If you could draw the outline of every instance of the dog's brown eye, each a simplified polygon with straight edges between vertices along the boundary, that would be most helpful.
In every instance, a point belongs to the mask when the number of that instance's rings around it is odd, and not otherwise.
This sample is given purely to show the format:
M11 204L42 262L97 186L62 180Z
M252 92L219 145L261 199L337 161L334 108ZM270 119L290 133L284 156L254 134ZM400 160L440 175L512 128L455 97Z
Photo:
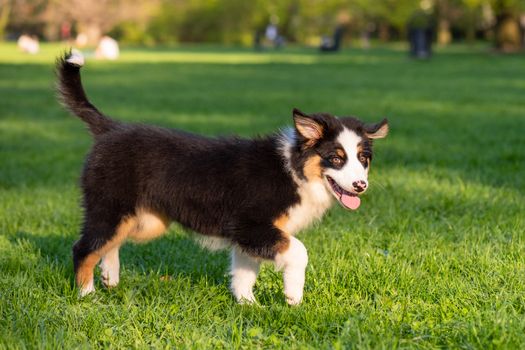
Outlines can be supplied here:
M343 160L339 157L332 157L330 160L330 161L334 166L339 167L343 165Z
M368 160L368 158L362 153L360 153L358 157L359 160L362 164L366 164Z

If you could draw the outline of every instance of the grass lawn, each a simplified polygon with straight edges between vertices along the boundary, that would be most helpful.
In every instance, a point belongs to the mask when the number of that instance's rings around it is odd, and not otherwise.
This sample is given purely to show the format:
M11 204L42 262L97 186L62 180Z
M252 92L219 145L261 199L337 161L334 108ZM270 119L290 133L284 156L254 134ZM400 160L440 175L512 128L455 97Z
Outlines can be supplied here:
M39 57L21 55L11 43L0 47L0 348L134 348L335 348L524 348L525 344L525 59L524 55L501 56L460 47L440 51L428 62L410 62L402 49L386 48L322 56L313 50L289 49L280 53L198 47L173 50L125 49L119 62L88 61L82 73L91 100L105 112L121 120L151 123L212 135L233 133L247 136L266 133L291 123L291 109L296 106L307 112L326 111L339 115L352 114L373 122L387 115L391 123L390 137L376 142L376 153L370 176L371 186L356 213L334 207L319 224L299 234L310 255L303 305L291 308L284 302L281 277L270 265L263 267L254 292L261 306L238 306L229 294L228 253L208 253L176 224L165 237L145 245L126 244L121 251L122 275L119 287L107 291L97 282L97 292L81 300L74 285L71 252L81 221L78 181L84 157L92 142L82 123L62 110L53 96L53 58L62 50L57 45L44 45Z

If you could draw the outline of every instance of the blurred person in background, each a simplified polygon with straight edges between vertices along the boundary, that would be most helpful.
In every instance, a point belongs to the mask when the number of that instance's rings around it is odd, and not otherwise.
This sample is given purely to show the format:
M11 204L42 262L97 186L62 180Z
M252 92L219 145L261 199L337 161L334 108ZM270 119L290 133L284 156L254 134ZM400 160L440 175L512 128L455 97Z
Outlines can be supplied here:
M17 44L20 50L26 53L33 54L33 55L38 53L39 51L39 41L37 37L36 36L32 36L26 35L24 34L19 37Z
M119 46L117 41L112 38L108 36L104 36L100 41L95 53L95 57L98 59L103 59L116 60L119 56Z

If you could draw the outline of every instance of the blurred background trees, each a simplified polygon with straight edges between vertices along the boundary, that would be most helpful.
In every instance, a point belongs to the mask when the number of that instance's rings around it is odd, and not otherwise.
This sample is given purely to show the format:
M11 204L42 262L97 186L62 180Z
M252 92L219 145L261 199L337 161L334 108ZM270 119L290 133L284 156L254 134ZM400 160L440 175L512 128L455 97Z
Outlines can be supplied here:
M336 26L345 25L345 41L375 39L383 41L404 40L407 36L408 25L418 21L417 15L425 12L435 29L435 38L438 43L445 45L453 41L466 41L485 40L492 41L498 49L508 51L523 48L525 21L525 0L265 0L49 0L0 0L0 39L13 39L22 34L31 34L45 40L56 40L63 39L65 28L70 28L71 36L84 32L89 43L94 44L102 35L109 34L124 43L147 45L187 42L206 42L251 45L256 31L263 31L270 22L274 23L286 41L304 44L318 44L322 35L332 35Z

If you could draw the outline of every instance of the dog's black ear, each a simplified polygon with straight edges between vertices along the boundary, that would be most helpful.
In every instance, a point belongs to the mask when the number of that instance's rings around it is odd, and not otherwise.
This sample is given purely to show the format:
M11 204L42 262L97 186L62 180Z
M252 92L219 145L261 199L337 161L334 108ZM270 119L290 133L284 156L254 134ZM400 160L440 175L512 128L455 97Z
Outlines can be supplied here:
M385 117L381 122L373 124L366 124L364 127L365 132L367 136L368 137L372 139L377 139L386 137L389 131L389 128L388 121Z
M303 136L306 139L314 143L323 137L324 127L320 120L317 119L304 113L295 107L293 111L293 116L295 127L299 134Z

